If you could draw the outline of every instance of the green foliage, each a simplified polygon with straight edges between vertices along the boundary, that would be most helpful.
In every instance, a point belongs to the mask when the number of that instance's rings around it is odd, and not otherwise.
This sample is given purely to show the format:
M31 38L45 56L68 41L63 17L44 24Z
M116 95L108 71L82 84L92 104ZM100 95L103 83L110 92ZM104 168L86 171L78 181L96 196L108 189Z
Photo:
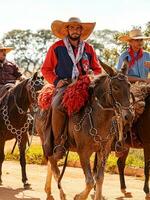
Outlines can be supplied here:
M144 167L144 163L143 152L142 150L136 150L138 149L134 150L136 149L132 149L131 148L130 153L127 159L126 164L128 166L136 167L140 167L140 168Z
M31 145L31 147L27 150L26 155L26 157L27 163L31 164L42 164L44 160L42 149L41 145ZM126 162L126 166L134 167L138 167L143 168L144 164L143 155L142 150L132 149L131 149L127 159ZM114 152L112 152L109 156L107 161L106 170L106 171L113 172L117 165L117 157L116 157ZM15 150L15 151L12 156L10 153L7 153L6 155L6 159L9 160L19 160L19 155L18 150ZM69 154L68 161L72 162L76 162L79 161L79 156L76 154L78 153L70 152ZM91 162L95 161L94 160L94 153L91 157ZM63 164L64 160L61 160L59 164Z
M43 161L43 154L41 145L32 145L28 150L27 148L26 155L26 160L28 164L41 164ZM16 149L13 154L10 154L8 151L6 155L6 160L19 160L19 153L18 149Z
M2 41L6 46L10 46L14 47L14 51L13 55L16 62L19 66L23 68L23 72L26 74L30 74L38 70L41 66L46 55L46 53L49 47L56 41L56 37L52 34L50 30L44 29L39 30L35 32L34 32L30 30L22 30L16 29L6 33L2 39ZM120 36L128 33L128 31L121 32L114 30L104 29L106 30L100 30L93 32L93 33L88 41L88 42L92 44L97 54L100 58L104 62L108 63L111 67L115 66L118 61L119 55L127 48L127 44L119 42L118 38ZM149 21L146 25L144 32L145 35L148 36L150 35L150 23ZM150 46L148 42L145 42L144 50L150 51ZM132 26L134 27L132 28L142 28L140 27Z
M10 46L14 47L14 57L15 61L19 66L23 68L24 73L28 72L32 73L38 70L43 62L44 59L47 51L50 45L50 43L53 43L55 39L56 38L52 35L50 30L46 30L42 29L43 30L39 30L36 32L34 32L30 30L13 30L5 34L2 40L2 41L6 46Z

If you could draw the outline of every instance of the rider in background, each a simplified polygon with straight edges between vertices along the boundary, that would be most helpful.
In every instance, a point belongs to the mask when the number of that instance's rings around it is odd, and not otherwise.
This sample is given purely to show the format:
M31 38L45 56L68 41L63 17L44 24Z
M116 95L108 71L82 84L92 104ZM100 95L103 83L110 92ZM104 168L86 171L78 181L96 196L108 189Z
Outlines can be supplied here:
M121 42L128 43L128 49L120 55L118 64L117 65L117 69L120 69L122 65L125 60L128 61L128 66L129 64L128 71L128 77L130 82L133 83L137 81L140 81L150 83L150 79L148 78L148 74L150 71L150 53L143 50L144 41L149 40L150 40L150 37L145 37L142 33L140 29L134 29L130 31L128 35L123 35L119 37L119 39Z
M8 53L12 50L14 49L11 47L6 47L1 44L0 45L0 97L1 97L5 94L7 90L15 84L16 80L20 80L22 79L22 75L17 66L13 63L7 60L6 57L7 53Z
M83 75L88 74L88 72L92 70L95 75L101 73L101 67L100 65L93 47L84 41L89 37L95 27L95 23L82 23L80 19L75 17L72 17L66 22L55 20L51 25L52 33L61 40L54 43L49 49L42 67L41 71L44 77L50 84L54 84L56 88L56 93L53 99L52 104L52 126L54 137L54 142L55 146L54 157L57 160L61 159L65 152L64 143L61 136L63 132L67 115L61 103L63 93L67 86L72 82L77 79L79 75Z

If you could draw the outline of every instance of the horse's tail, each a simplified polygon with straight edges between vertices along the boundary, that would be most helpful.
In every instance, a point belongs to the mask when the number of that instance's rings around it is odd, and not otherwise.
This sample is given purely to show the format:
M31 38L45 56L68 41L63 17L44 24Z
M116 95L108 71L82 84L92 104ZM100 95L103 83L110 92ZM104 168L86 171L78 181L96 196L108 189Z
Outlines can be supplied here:
M95 151L95 156L94 160L93 171L94 175L97 171L97 153Z

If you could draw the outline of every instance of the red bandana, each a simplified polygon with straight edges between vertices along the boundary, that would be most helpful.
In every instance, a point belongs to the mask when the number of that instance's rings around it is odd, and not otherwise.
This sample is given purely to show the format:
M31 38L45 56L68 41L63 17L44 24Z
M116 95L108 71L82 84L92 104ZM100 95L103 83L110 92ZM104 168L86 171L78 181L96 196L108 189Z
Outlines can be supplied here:
M143 55L143 49L141 48L138 52L136 57L134 56L134 52L132 48L130 48L132 47L128 48L128 52L131 58L131 60L129 62L129 68L133 66L135 62L136 61L142 57Z

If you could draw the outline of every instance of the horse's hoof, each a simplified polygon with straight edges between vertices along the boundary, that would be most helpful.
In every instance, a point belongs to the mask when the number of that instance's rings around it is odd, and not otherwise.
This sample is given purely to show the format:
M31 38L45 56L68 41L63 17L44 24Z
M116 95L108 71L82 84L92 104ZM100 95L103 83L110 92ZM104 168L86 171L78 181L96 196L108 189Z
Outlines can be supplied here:
M26 189L32 189L31 186L32 185L28 183L24 183L24 189L28 190Z
M132 197L132 193L131 192L127 192L126 189L121 189L121 191L124 195L126 198L131 198Z
M86 200L86 198L82 198L80 194L76 194L78 195L75 195L74 200Z
M55 200L52 195L50 195L45 199L48 200Z
M74 200L79 200L79 195L75 195Z
M150 193L146 194L145 200L146 198L146 200L150 200Z
M66 200L66 196L65 193L61 192L60 195L60 199L62 200Z
M124 196L127 198L132 198L133 197L131 192L127 192L123 194L125 195Z

